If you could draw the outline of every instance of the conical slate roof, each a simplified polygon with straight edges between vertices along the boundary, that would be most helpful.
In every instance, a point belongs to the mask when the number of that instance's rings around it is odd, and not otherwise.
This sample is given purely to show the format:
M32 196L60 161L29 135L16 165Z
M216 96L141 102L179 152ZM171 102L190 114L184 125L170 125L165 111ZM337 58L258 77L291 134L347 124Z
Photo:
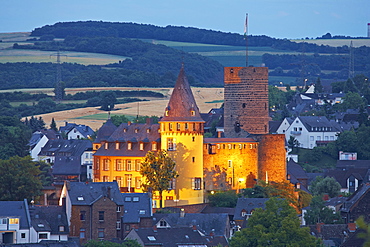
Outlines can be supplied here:
M108 139L117 128L117 126L115 126L110 118L109 118L106 123L104 123L102 127L98 130L97 137L94 142L95 143L101 143L99 142L104 141L108 140Z
M182 66L180 71L174 88L167 107L166 108L164 116L160 121L162 122L167 121L189 121L204 122L201 116L192 92L184 70L184 66Z

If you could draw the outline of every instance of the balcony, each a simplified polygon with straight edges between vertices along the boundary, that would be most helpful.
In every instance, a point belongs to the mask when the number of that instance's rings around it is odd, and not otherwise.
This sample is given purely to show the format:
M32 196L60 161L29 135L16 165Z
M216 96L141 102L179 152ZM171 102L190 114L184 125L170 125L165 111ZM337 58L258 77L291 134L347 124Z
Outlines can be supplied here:
M290 134L293 135L301 135L301 131L291 131Z

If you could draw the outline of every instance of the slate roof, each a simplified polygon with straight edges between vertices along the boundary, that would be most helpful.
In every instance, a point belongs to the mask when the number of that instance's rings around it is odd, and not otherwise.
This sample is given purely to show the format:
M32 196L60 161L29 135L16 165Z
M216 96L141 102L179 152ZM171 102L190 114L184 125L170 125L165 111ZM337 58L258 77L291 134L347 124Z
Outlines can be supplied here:
M366 175L369 171L369 169L367 168L356 168L342 169L338 169L338 168L334 170L329 170L324 174L327 176L335 178L342 187L342 188L346 188L348 187L347 183L347 179L351 176L353 176L358 180L361 182L364 182Z
M204 138L204 143L249 143L253 142L256 143L257 141L252 138Z
M287 164L287 168L288 174L292 175L297 179L308 179L308 177L306 173L300 165L296 163L293 159L290 159Z
M112 201L113 201L118 205L123 205L123 199L120 192L117 182L93 182L89 183L79 182L71 182L67 182L68 194L71 201L72 205L91 205L100 198L106 196L107 198L110 192L110 197Z
M148 193L122 193L123 202L124 208L124 213L122 217L123 219L123 223L138 223L140 222L140 218L147 217L151 217L152 215L152 201Z
M310 230L311 234L317 238L321 238L324 240L333 240L338 244L335 246L339 246L342 243L344 239L348 237L350 233L348 229L348 225L346 224L323 224L319 225L309 225Z
M50 140L61 139L60 135L55 132L54 130L50 129L42 129L44 130L36 131L34 132L31 137L28 144L27 145L31 147L32 147L38 143L41 139L44 135L45 136Z
M159 124L137 123L122 123L111 135L107 140L108 144L108 149L105 149L105 145L103 145L96 151L95 156L117 156L140 157L144 157L148 151L152 151L152 143L155 142L157 143L157 148L160 149L160 143ZM142 150L138 149L141 141L144 145L144 149ZM131 142L131 150L128 150L128 142ZM120 143L119 149L116 149L116 142Z
M206 207L200 212L205 214L212 213L225 213L229 215L230 216L234 216L235 210L235 208L221 207L212 207L208 205L206 205Z
M353 206L355 206L360 199L367 193L368 193L370 188L370 184L362 184L344 203L340 211L347 212L351 211Z
M37 206L35 207L30 207L29 209L33 227L37 232L42 231L49 231L53 234L68 234L69 232L67 217L65 212L61 206ZM59 231L59 226L64 226L64 231Z
M214 234L218 236L226 236L227 234L226 230L229 224L229 217L227 213L212 213L208 214L196 213L185 213L183 217L179 216L182 214L177 213L163 214L159 214L155 213L153 216L154 225L163 219L170 225L171 228L190 227L194 225L196 226L197 230L201 231L203 234L208 235L214 230Z
M65 126L61 126L59 129L60 132L63 133L67 134L75 128L86 138L94 134L94 132L89 126L73 123L71 123L65 122Z
M92 150L92 142L89 140L79 140L75 139L67 140L61 140L57 139L59 140L49 140L46 144L41 150L39 154L39 155L44 156L80 156L87 150ZM49 154L53 153L53 155Z
M55 159L52 169L52 174L55 175L80 175L81 173L81 156L56 156Z
M269 132L272 133L276 133L276 132L280 126L282 122L283 121L269 121Z
M27 200L22 201L0 201L0 217L4 216L9 217L16 217L20 218L20 220L19 225L20 229L29 229L31 226L31 222L29 213L28 208Z
M339 131L335 125L331 122L324 116L300 116L298 117L302 123L306 128L309 132L334 132ZM325 128L329 128L329 130L327 129L323 129ZM312 128L316 128L315 130Z
M245 218L241 216L241 213L243 209L247 211L247 213L249 213L257 208L260 208L265 209L265 204L268 199L269 201L269 198L238 198L237 204L235 210L234 220L244 220Z
M184 66L182 66L179 73L178 77L163 117L161 118L160 122L173 121L181 122L181 121L204 122L200 115L199 109L197 105L192 92L187 78L185 73ZM191 114L192 110L194 113L193 115Z
M182 228L159 228L156 230L139 228L141 229L132 229L126 238L127 239L135 235L139 237L144 244L144 246L163 246L167 247L190 246L206 246L207 242L200 234L198 231L195 231L188 227L184 227Z
M94 142L95 143L100 143L100 142L108 140L108 139L117 128L117 126L115 126L110 118L102 125L102 126L98 131L97 136Z
M329 206L336 207L343 204L347 199L346 197L336 197L332 198L328 199L330 200L325 201L325 206Z

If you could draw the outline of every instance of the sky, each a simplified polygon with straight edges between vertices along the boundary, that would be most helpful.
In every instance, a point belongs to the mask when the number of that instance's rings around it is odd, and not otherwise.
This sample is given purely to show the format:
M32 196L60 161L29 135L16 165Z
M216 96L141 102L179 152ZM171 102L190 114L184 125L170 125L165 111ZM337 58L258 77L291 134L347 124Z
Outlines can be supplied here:
M58 22L96 20L100 21L127 22L150 24L163 27L169 25L177 26L194 27L219 31L243 34L246 14L248 13L248 35L266 35L272 37L294 39L319 37L329 32L333 35L341 35L357 37L367 37L367 23L370 23L370 0L184 0L180 1L176 0L0 0L0 32L29 32L38 27L46 25L51 25Z

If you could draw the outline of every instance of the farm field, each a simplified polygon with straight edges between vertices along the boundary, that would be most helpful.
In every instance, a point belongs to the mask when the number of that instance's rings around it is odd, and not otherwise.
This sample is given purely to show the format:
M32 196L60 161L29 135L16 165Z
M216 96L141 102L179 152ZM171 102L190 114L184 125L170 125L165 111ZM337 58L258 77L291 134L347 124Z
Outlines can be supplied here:
M99 91L97 90L122 90L126 91L131 90L144 90L160 92L167 96L166 98L146 98L148 101L125 103L127 104L118 104L114 107L117 109L112 111L110 115L119 115L136 116L137 114L141 116L163 116L164 111L172 92L172 88L82 88L78 89L66 89L66 93L91 90ZM38 115L36 117L41 116L45 122L47 126L50 125L52 118L54 118L58 127L63 125L67 122L88 125L94 130L98 129L108 119L108 113L99 109L99 107L88 107L86 108L82 108L51 113ZM192 88L193 93L198 106L202 113L208 112L212 108L220 107L223 101L223 96L224 88ZM52 89L42 89L38 92L48 93L52 93ZM37 93L37 89L32 92ZM4 92L5 90L0 91L0 92Z
M350 46L351 40L353 44L353 47L368 46L370 47L370 39L316 39L312 40L290 40L299 43L303 42L312 43L319 45L327 45L336 47L339 46L343 46L345 45Z

